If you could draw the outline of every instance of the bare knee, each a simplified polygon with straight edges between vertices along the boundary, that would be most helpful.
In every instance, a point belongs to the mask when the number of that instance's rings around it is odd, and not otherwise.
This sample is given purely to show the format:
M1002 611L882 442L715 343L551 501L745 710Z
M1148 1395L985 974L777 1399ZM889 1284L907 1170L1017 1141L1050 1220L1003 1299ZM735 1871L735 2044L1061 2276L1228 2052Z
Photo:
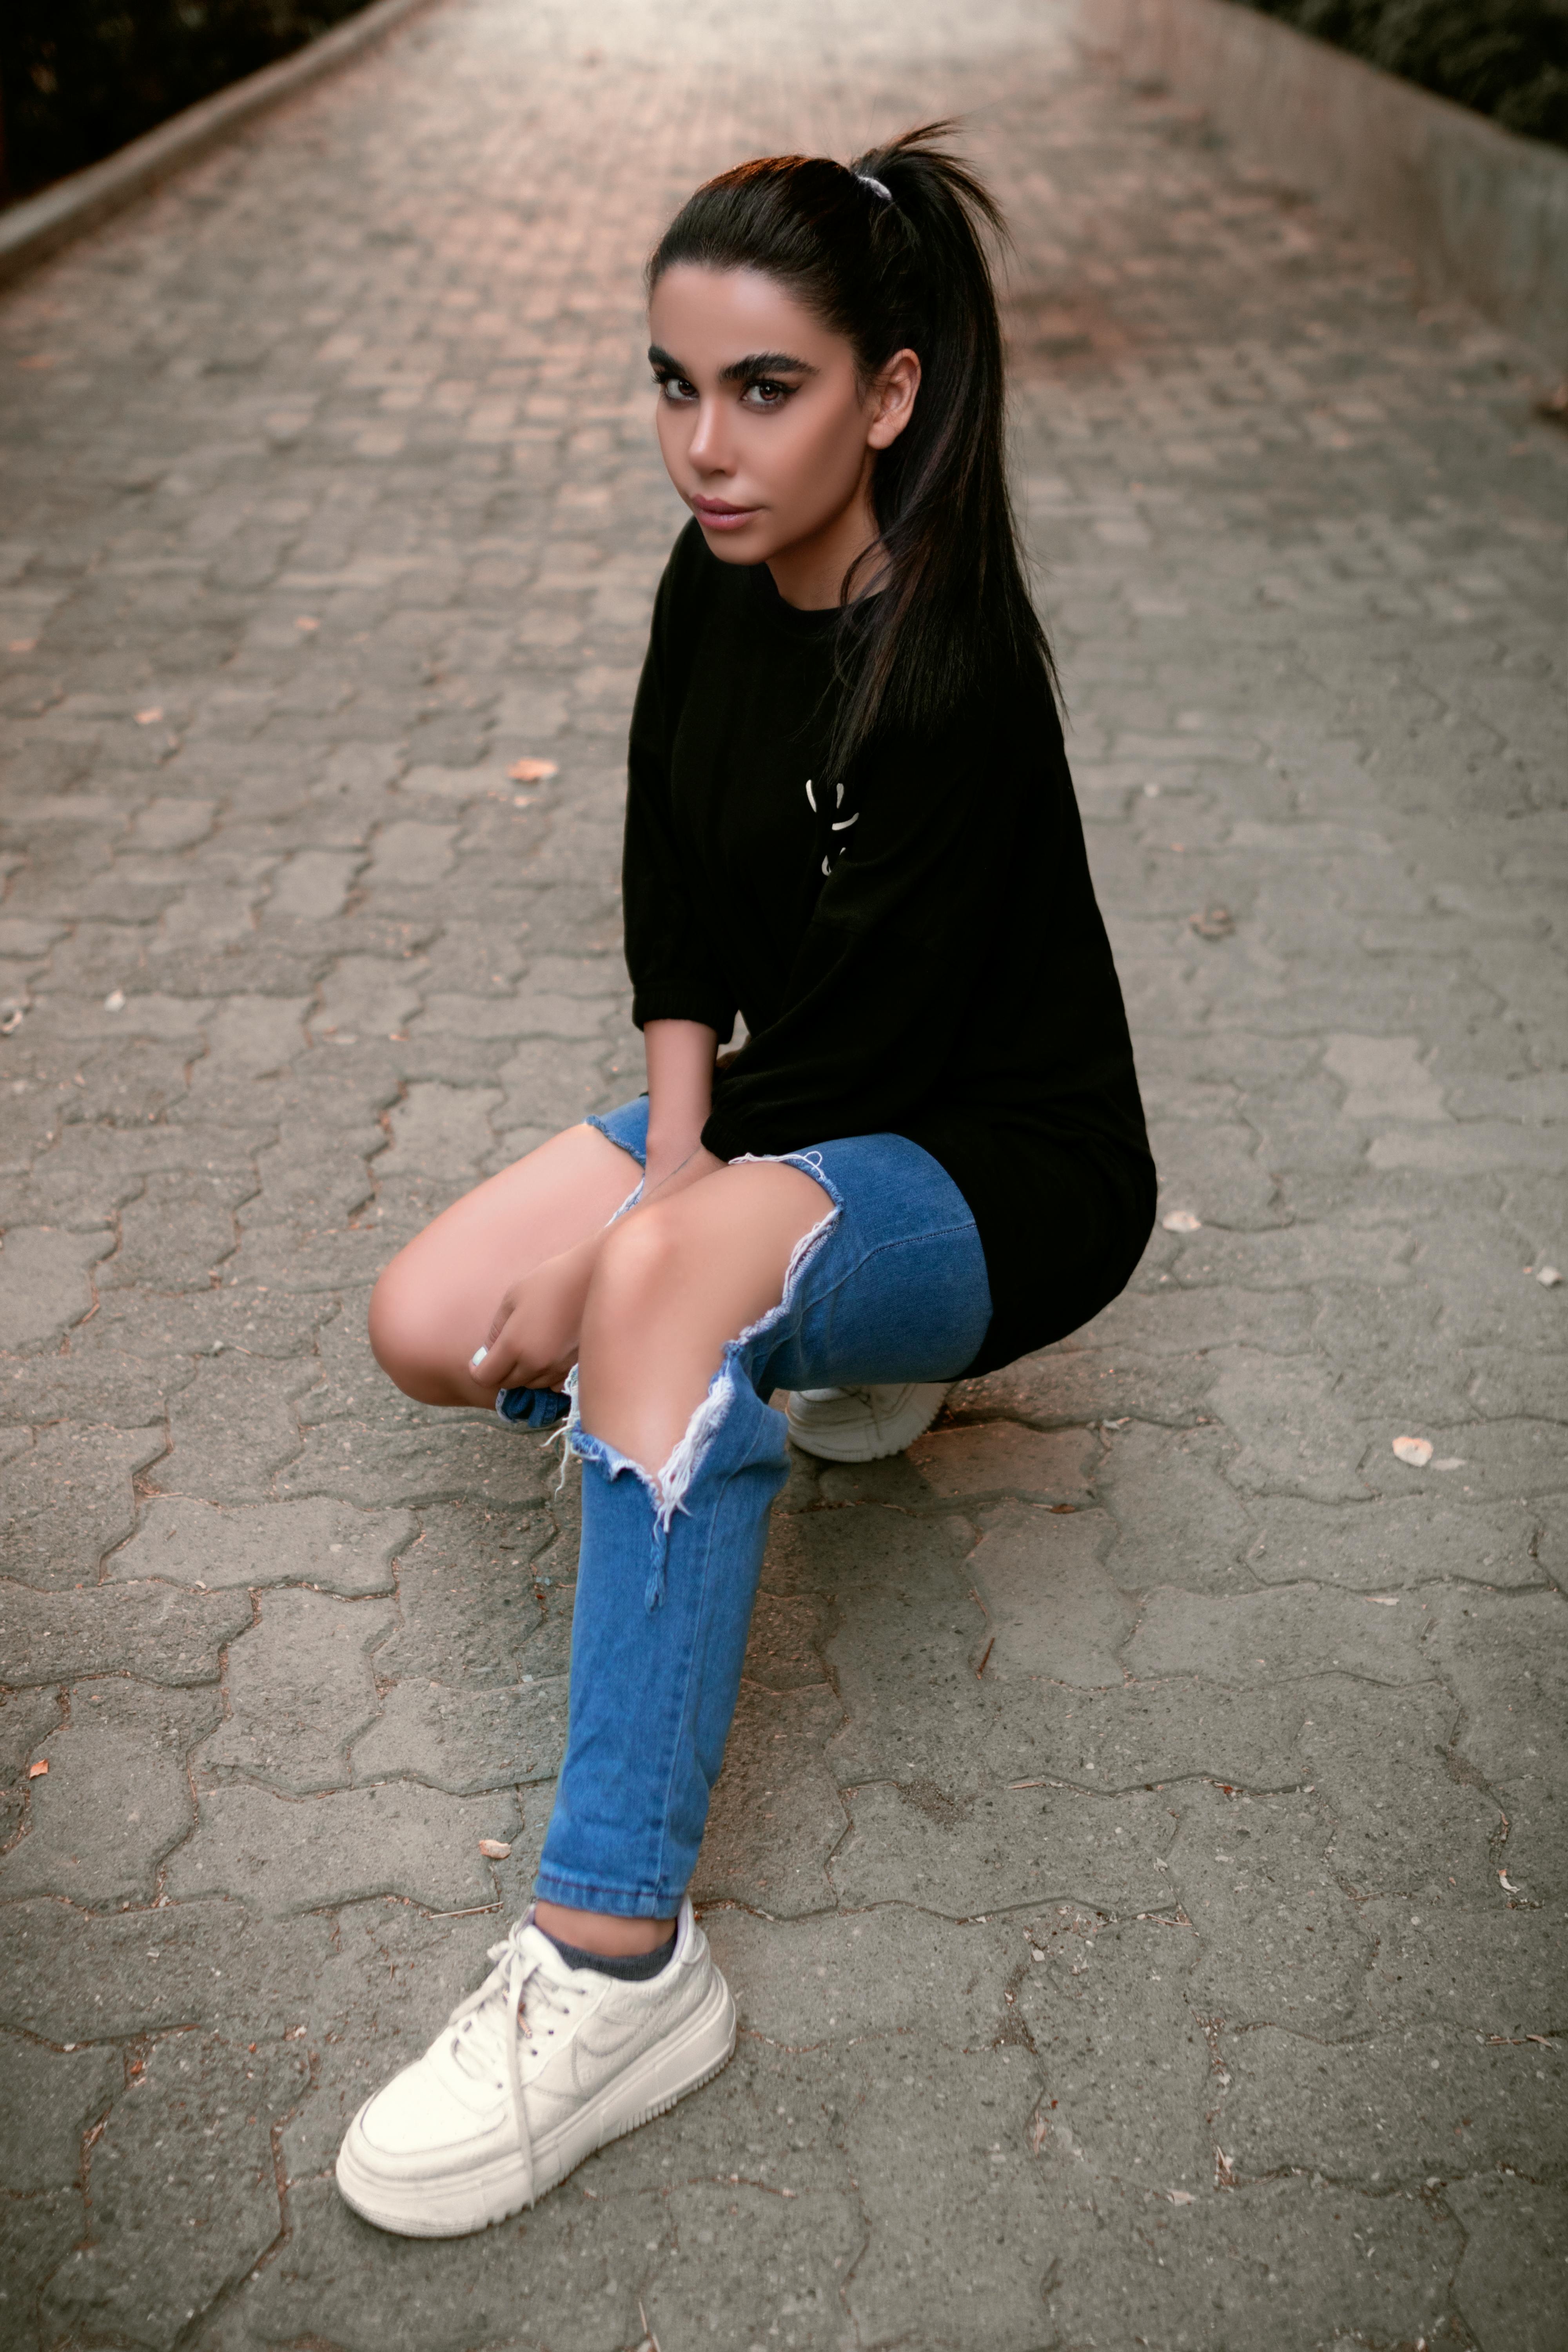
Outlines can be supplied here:
M659 1209L650 1209L609 1229L598 1251L584 1307L582 1340L584 1358L610 1354L619 1360L657 1341L658 1328L670 1306L699 1276L685 1237L674 1221Z
M794 1250L820 1219L822 1195L812 1179L791 1168L770 1167L744 1171L750 1180L742 1190L717 1177L662 1204L649 1205L609 1229L603 1239L587 1297L582 1331L584 1373L615 1364L644 1368L658 1382L668 1369L697 1355L715 1365L722 1347L780 1301Z
M584 1426L630 1459L649 1467L668 1462L723 1360L725 1349L781 1299L793 1252L821 1217L821 1194L812 1179L791 1168L765 1167L714 1175L666 1202L643 1208L605 1234L582 1326L579 1401Z
M441 1352L441 1325L426 1284L405 1264L405 1252L385 1267L372 1294L367 1318L370 1345L377 1364L401 1391L420 1402L449 1402L449 1372Z

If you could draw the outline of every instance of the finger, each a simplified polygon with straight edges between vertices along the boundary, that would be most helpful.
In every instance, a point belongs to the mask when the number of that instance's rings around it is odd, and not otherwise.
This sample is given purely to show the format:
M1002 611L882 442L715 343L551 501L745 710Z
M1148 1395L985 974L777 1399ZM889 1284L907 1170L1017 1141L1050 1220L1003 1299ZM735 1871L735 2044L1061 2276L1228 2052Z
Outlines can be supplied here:
M478 1387L490 1394L506 1382L497 1377L496 1366L490 1360L495 1354L498 1341L516 1307L510 1293L504 1294L492 1318L485 1339L468 1360L467 1372Z
M482 1367L474 1371L474 1377L492 1394L501 1389L548 1385L547 1374L551 1367L541 1361L537 1346L531 1346L522 1317L515 1314L486 1354Z
M516 1310L517 1301L512 1292L503 1293L492 1318L482 1346L486 1351L493 1348L499 1337Z
M531 1384L519 1360L517 1350L508 1346L504 1338L484 1352L483 1364L469 1363L468 1375L487 1397L492 1397L500 1391Z

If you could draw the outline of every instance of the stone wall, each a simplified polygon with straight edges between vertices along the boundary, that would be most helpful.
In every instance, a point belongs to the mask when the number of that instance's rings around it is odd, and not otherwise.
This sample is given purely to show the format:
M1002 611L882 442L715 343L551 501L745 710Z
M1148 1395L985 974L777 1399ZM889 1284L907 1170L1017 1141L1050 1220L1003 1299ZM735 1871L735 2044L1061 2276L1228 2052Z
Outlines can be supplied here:
M1503 131L1483 119L1231 0L1079 0L1079 33L1088 47L1113 55L1131 77L1159 79L1202 104L1216 127L1244 153L1267 164L1279 184L1301 190L1396 247L1415 263L1427 296L1461 295L1559 368L1568 366L1568 153Z

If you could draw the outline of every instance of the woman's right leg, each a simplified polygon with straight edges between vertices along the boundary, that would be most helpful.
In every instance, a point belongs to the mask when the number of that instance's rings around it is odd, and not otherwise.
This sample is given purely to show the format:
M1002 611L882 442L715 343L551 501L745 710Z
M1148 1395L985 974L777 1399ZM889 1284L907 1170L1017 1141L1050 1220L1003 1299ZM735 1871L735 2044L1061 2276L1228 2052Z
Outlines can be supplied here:
M571 1444L583 1465L582 1534L574 1610L568 1743L535 1887L547 1914L666 1921L674 1916L694 1868L736 1701L772 1503L788 1471L784 1420L764 1402L775 1388L955 1379L979 1350L993 1312L984 1252L970 1208L943 1168L907 1138L884 1135L838 1140L768 1163L738 1163L616 1230L598 1262L599 1306L584 1318L578 1423ZM624 1373L680 1412L633 1454L645 1419L619 1376ZM741 1281L740 1228L752 1233L749 1289Z
M426 1403L454 1406L489 1406L496 1391L470 1370L469 1359L486 1338L498 1303L508 1286L605 1226L634 1189L639 1175L637 1159L594 1127L582 1123L567 1129L458 1200L416 1236L387 1265L377 1284L369 1307L369 1336L378 1363L402 1391Z

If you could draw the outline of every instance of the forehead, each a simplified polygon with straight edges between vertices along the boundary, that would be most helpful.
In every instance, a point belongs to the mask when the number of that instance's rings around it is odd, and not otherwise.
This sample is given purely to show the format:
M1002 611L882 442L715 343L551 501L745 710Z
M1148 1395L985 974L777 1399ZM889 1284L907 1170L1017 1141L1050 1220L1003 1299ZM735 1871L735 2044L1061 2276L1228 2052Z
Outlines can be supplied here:
M821 368L830 364L837 354L851 355L848 341L832 332L801 300L772 277L752 268L719 269L681 262L663 273L649 299L649 324L656 341L683 359L722 365L746 354L763 351L791 352Z

